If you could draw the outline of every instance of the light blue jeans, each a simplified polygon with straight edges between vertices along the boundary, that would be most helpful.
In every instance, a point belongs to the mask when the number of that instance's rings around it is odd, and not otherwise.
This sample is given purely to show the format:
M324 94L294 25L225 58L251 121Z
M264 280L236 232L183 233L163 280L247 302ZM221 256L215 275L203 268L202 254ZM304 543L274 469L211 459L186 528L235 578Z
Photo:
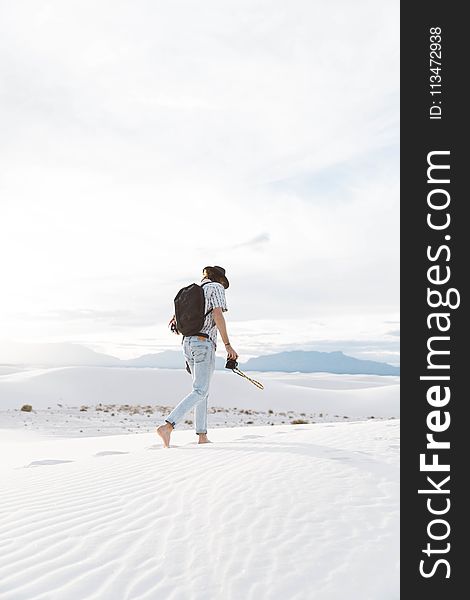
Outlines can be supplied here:
M184 398L179 403L172 411L165 420L170 423L175 427L177 423L181 421L187 412L194 408L194 419L196 434L207 433L207 403L210 383L215 367L215 348L213 343L210 339L199 336L189 336L184 338L183 343L183 350L184 356L190 368L193 380L192 391Z

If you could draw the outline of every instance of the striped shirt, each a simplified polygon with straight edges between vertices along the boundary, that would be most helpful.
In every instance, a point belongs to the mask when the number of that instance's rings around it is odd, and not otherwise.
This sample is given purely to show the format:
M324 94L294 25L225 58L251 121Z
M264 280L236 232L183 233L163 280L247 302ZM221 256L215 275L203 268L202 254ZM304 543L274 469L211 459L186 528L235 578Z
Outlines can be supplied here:
M202 288L204 292L205 300L205 313L215 308L220 307L224 313L228 310L226 302L225 289L222 284L216 282L212 282L208 279L203 279L201 285L207 282ZM213 343L215 348L217 347L217 328L212 311L205 318L204 325L200 331L207 334Z

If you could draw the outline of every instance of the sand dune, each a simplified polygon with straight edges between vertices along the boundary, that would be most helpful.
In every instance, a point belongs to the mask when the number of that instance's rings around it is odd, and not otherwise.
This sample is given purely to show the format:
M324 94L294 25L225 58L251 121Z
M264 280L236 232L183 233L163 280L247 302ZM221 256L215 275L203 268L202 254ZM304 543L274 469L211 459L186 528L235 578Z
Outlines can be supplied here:
M1 436L2 455L7 458L2 467L2 491L0 499L0 596L5 600L152 600L159 598L174 600L233 600L262 598L266 600L396 600L398 596L398 420L330 424L220 429L212 431L214 445L196 446L192 431L174 431L174 448L162 449L153 434L127 435L78 439L46 439L31 433L10 431Z
M372 415L379 417L399 416L399 378L357 375L261 373L249 373L253 378L263 381L265 388L262 392L245 380L231 372L215 371L209 402L212 406L282 410L339 413L344 415L366 417ZM185 371L170 369L93 367L65 367L21 372L0 376L0 405L2 409L17 408L26 403L33 404L35 408L45 408L59 404L74 406L103 403L124 404L158 404L168 406L175 405L190 389L190 377Z

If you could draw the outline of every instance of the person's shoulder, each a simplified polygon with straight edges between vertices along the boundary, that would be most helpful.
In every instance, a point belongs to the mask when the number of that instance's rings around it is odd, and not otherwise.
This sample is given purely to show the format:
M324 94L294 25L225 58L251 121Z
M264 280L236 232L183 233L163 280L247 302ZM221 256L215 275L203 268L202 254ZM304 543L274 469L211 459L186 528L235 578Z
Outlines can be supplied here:
M224 287L221 283L217 282L211 282L206 285L204 285L204 288L207 288L211 290L221 290L224 292L225 292L225 288Z

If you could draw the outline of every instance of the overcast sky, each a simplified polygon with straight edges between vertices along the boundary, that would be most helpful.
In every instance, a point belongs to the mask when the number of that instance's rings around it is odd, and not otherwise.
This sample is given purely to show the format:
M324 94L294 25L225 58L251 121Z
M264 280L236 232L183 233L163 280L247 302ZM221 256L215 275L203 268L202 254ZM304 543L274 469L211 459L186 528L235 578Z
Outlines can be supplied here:
M166 328L175 294L182 285L199 280L202 267L212 264L225 266L230 282L227 319L234 347L245 356L292 348L337 350L398 363L399 255L399 159L399 1L229 0L178 1L0 0L0 254L1 258L0 335L5 345L10 340L28 342L71 341L124 358L180 346Z

